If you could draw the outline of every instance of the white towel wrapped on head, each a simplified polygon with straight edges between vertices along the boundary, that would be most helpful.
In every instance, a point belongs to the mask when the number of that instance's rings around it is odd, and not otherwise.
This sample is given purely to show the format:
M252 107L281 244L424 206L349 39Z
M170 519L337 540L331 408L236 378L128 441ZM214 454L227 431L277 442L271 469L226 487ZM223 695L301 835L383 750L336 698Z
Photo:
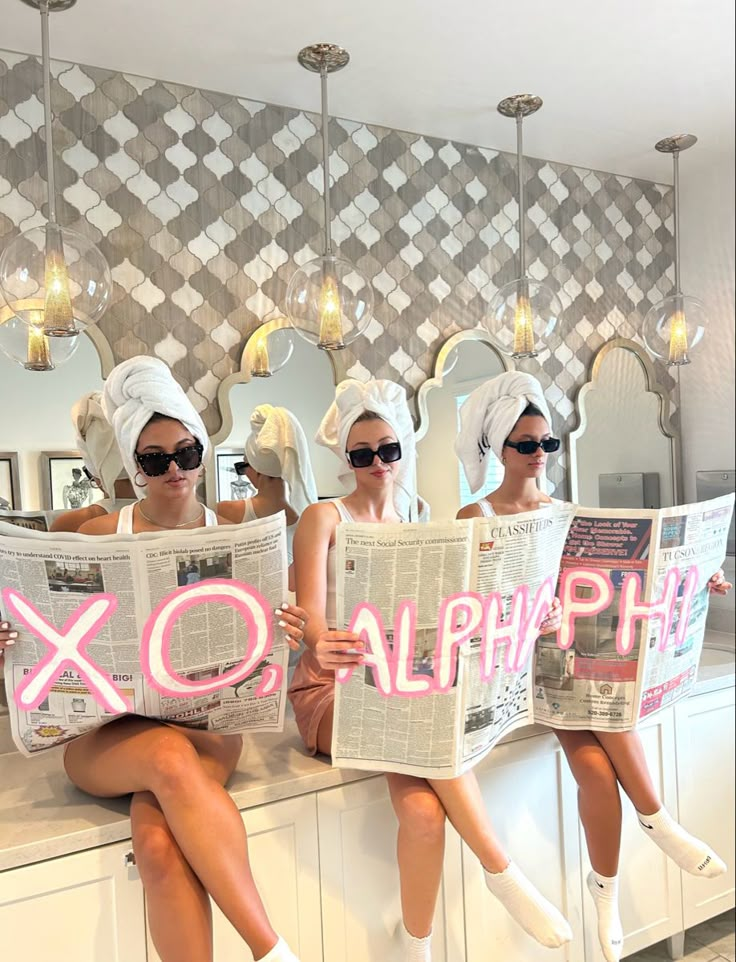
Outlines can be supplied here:
M115 499L115 483L124 471L122 458L115 437L114 430L103 412L101 392L91 392L82 396L72 407L71 417L79 449L89 473L100 481L107 497Z
M141 432L154 414L161 414L180 422L202 446L204 459L209 448L209 441L206 428L200 416L166 364L158 358L138 356L118 364L106 380L103 395L103 409L114 430L125 468L131 480L135 483L135 476L139 469L135 457L136 448ZM143 493L135 486L140 497Z
M405 390L393 381L375 379L365 382L350 379L346 379L337 386L335 399L322 420L316 438L317 442L333 451L339 458L343 466L339 473L340 480L346 483L355 476L346 455L347 440L351 429L362 413L371 412L390 425L401 445L402 455L394 482L394 504L401 519L412 521L419 519L416 471L416 451L414 427L407 401Z
M250 418L251 432L245 443L245 459L255 471L266 476L285 480L289 486L289 503L299 515L308 505L317 501L316 483L313 474L306 435L297 418L287 408L263 404L255 408Z
M460 430L455 443L455 450L461 462L471 491L475 493L484 486L488 467L488 450L492 451L502 461L504 443L529 403L536 405L551 427L551 416L540 382L531 375L521 372L505 372L481 385L470 394L460 409Z

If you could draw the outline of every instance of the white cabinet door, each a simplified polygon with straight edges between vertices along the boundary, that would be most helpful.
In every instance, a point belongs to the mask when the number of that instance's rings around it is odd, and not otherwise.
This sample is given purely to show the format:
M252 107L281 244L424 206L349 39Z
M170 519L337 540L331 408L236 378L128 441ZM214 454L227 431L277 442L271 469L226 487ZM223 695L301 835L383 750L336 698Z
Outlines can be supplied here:
M545 896L562 911L571 924L576 939L570 944L554 951L539 945L524 932L487 890L478 860L469 849L463 848L467 958L472 962L490 958L512 962L583 962L581 886L581 870L575 786L555 736L549 734L521 740L495 748L488 759L479 766L477 773L483 796L497 833L512 858Z
M53 959L85 962L146 962L146 945L143 890L135 868L127 865L125 857L131 849L129 842L111 845L7 871L0 873L0 959L22 959L26 962L48 962Z
M317 830L316 797L312 794L247 810L242 813L247 830L251 866L271 923L279 934L286 940L302 962L322 962L322 943L319 880L319 858ZM252 956L243 941L217 907L213 905L214 929L214 956L217 962L251 962ZM149 962L161 962L154 948L149 945Z
M620 904L625 937L625 955L631 954L683 931L680 871L643 833L632 805L622 791L623 811L623 829L620 871ZM675 815L677 811L677 797L674 712L670 709L644 723L639 729L651 775L663 803ZM586 890L584 903L586 962L603 962L603 956L597 940L595 908ZM590 870L586 854L584 875ZM582 846L585 851L585 844L581 829Z
M679 704L676 709L679 810L680 821L687 830L707 841L728 864L728 872L718 879L703 880L682 872L684 923L687 929L734 906L736 847L734 833L734 808L736 803L734 787L734 688L695 696Z
M391 804L385 779L381 776L320 792L318 802L325 962L392 962L395 949L394 931L401 918L398 872L396 858L397 822ZM433 942L433 962L464 962L462 887L459 840L448 824L448 830L443 884L436 915Z

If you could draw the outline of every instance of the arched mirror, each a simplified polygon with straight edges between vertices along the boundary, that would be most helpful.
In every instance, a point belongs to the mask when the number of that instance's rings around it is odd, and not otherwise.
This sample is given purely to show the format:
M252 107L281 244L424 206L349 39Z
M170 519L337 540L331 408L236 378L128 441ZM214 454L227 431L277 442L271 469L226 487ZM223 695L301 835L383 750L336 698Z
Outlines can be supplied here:
M433 377L421 385L417 399L419 422L417 433L417 465L419 494L430 504L433 520L453 520L460 507L475 499L468 488L453 446L458 432L460 406L471 391L488 379L511 369L511 363L494 348L483 331L472 330L458 333L449 338L440 350L435 363Z
M16 452L20 471L20 503L12 505L15 510L49 510L76 506L77 490L64 494L64 487L71 488L79 468L76 440L70 417L71 408L82 394L102 388L104 378L113 367L112 351L105 337L96 325L79 334L79 344L74 354L65 364L49 371L29 371L0 353L0 410L4 415L2 419L2 450ZM93 488L86 492L85 504L102 497L102 493Z
M333 454L313 441L322 418L334 399L338 376L331 353L320 350L291 333L285 320L279 319L263 325L249 340L243 353L240 370L223 381L218 392L218 400L223 420L220 430L211 438L213 453L207 472L207 501L212 506L218 501L250 496L247 486L241 485L242 491L232 485L238 478L234 465L243 458L244 444L250 432L250 417L256 406L266 403L287 408L298 418L310 443L310 452L318 493L321 498L337 497L345 492L337 477L338 464ZM288 354L288 362L268 376L262 376L265 368L262 348L265 340L269 356L275 361ZM285 344L285 336L290 337L289 348ZM261 370L261 376L253 376L256 369Z
M664 507L677 504L680 496L679 441L669 419L669 400L665 389L657 382L654 367L643 347L628 339L616 338L603 345L594 358L588 382L581 388L576 401L578 427L569 435L570 483L572 500L587 506L614 507Z

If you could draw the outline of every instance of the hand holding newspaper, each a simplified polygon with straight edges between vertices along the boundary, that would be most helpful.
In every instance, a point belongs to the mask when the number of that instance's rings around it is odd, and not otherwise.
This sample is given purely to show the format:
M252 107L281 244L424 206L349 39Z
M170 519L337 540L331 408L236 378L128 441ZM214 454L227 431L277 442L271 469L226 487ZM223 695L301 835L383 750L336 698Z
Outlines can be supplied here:
M634 728L639 720L685 696L694 684L703 640L708 601L707 582L723 560L734 499L730 496L701 504L647 511L592 509L556 504L529 514L420 525L340 525L337 530L338 626L360 633L366 642L366 662L337 683L332 752L334 765L436 778L453 778L475 765L506 733L537 721L557 728L620 731ZM562 626L556 636L539 638L539 628L556 591L562 601Z
M283 726L288 649L281 632L274 631L274 609L283 602L288 584L284 514L243 524L190 531L96 537L73 534L41 534L31 529L0 523L0 593L3 616L20 631L16 644L5 652L5 679L13 738L19 749L28 755L72 739L127 712L192 727L225 733L281 730Z

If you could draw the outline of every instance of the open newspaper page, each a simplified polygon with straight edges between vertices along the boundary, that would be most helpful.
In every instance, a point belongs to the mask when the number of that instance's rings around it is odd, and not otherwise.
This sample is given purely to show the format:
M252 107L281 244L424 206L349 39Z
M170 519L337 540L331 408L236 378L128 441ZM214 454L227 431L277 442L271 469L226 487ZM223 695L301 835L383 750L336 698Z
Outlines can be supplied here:
M570 504L555 504L534 512L474 520L476 548L472 587L483 597L497 592L501 597L503 618L508 619L514 594L521 584L528 587L530 603L546 579L556 582L565 540L575 509ZM482 636L478 633L461 652L460 659L463 664L462 716L464 720L462 751L463 772L473 766L505 735L530 722L529 707L532 649L522 665L512 669L507 660L508 643L496 646L491 680L484 679Z
M0 522L0 591L7 588L32 617L43 621L60 635L70 634L88 603L114 600L105 619L95 626L83 653L109 680L133 713L198 728L226 732L279 730L283 724L288 647L273 623L273 609L284 600L287 581L285 526L283 514L240 525L198 529L185 534L168 532L96 537L74 534L44 534ZM123 710L110 710L94 693L73 659L61 666L43 699L24 710L14 697L49 655L50 647L13 612L5 591L2 615L19 630L18 642L5 655L5 682L13 736L17 747L27 755L65 742L117 717ZM216 586L224 582L249 584L266 600L273 642L262 659L241 683L223 686L207 696L198 695L195 685L220 677L242 662L257 640L235 608L220 597L181 606L165 633L168 645L167 667L176 679L193 687L181 697L170 697L151 686L142 669L141 642L146 630L156 623L155 613L171 596L200 584ZM271 694L256 698L255 689L264 673L271 665L281 666L281 680Z
M612 589L609 603L597 614L576 616L572 630L574 641L568 650L561 650L556 636L541 640L536 653L534 673L534 720L556 728L577 730L594 729L617 731L631 729L638 719L639 665L647 631L643 620L638 623L631 651L625 655L618 654L617 642L622 586L628 574L638 579L641 596L648 600L651 593L650 560L656 537L658 512L654 510L599 509L578 507L571 525L561 561L561 573L582 568L601 574L611 582ZM579 584L575 592L576 601L593 601L593 586Z
M389 654L395 650L394 619L401 602L412 602L416 607L416 633L413 657L413 674L433 679L439 667L435 659L439 607L442 599L469 589L473 549L470 522L380 525L370 524L342 524L337 527L336 546L337 586L337 624L347 630L356 607L367 601L381 614ZM383 770L427 777L450 777L457 772L459 732L462 724L461 703L462 669L457 673L448 692L409 697L383 694L377 687L374 669L366 665L354 671L349 681L336 684L335 720L332 749L333 765L379 771Z
M646 717L687 695L695 682L703 644L709 598L707 582L720 567L726 554L728 533L735 498L731 495L703 503L662 509L657 552L653 555L652 574L654 598L662 598L665 594L665 582L668 572L677 569L677 587L673 616L664 645L658 621L650 621L647 652L641 681L640 718ZM689 591L687 582L688 571L697 565L697 580Z
M11 524L34 531L40 531L45 532L49 530L54 518L61 512L55 511L0 511L0 522Z

